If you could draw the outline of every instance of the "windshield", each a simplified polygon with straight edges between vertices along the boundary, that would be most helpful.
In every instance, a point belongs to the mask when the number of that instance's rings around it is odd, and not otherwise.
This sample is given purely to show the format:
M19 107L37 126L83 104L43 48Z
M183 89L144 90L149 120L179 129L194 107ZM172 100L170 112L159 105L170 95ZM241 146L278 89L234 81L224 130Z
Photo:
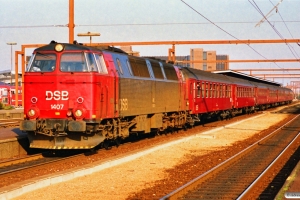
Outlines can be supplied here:
M37 52L33 58L33 59L30 63L29 68L28 66L27 71L34 72L51 72L55 70L56 56L57 55L50 53L52 54L46 54L38 52Z
M62 53L60 64L60 70L63 72L84 72L88 71L85 59L84 53L64 53L63 55Z

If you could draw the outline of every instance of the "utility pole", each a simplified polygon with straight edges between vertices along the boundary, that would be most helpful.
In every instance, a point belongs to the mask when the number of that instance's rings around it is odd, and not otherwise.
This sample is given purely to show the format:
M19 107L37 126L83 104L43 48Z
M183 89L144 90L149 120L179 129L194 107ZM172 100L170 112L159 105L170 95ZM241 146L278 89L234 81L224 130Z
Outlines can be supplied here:
M74 26L75 28L74 19L74 0L69 0L69 25L68 23L69 31L69 43L73 43L74 39Z
M12 64L13 66L12 62L13 64L12 53L12 47L13 45L17 45L17 43L15 42L9 42L6 44L11 46L11 61L10 76L10 84L12 87ZM17 73L16 71L15 73Z

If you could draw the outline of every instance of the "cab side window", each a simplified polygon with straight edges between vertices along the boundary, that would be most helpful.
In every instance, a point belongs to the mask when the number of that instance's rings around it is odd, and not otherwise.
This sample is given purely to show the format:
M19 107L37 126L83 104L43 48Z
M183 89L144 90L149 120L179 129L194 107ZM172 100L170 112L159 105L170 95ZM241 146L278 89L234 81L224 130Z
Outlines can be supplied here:
M81 70L85 71L89 71L93 72L94 71L98 72L98 68L96 62L96 60L93 53L88 53L86 54L87 60L88 68L84 68Z
M96 62L98 66L100 73L108 74L107 67L104 60L103 55L95 54Z

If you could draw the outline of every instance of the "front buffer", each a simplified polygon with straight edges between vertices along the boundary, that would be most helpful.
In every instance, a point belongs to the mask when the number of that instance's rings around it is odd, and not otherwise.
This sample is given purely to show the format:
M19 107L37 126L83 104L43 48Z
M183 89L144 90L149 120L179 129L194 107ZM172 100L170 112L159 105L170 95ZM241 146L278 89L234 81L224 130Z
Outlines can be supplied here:
M34 120L22 121L20 125L20 130L27 132L27 136L30 144L30 148L55 149L89 149L93 148L98 145L106 139L103 137L101 132L86 132L86 121L72 121L52 119L47 119L45 120Z

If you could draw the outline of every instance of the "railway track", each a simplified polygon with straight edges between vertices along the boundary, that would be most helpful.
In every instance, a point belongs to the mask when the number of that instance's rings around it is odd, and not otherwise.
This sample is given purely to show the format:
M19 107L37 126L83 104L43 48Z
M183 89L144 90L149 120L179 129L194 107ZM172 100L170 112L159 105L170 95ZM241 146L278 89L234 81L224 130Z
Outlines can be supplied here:
M8 119L3 120L0 120L0 128L15 127L19 126L21 119Z
M44 152L46 153L41 153L29 156L27 156L23 158L13 159L7 160L0 162L0 179L5 177L10 176L13 174L18 174L27 173L25 172L32 169L36 169L39 167L46 167L48 164L49 166L53 163L62 163L66 160L76 159L81 156L82 156L82 153L72 152L73 153L67 152L69 153L63 156L54 156L56 155L50 156L50 152Z
M60 172L80 166L91 163L95 161L102 160L110 160L118 154L118 157L128 151L129 153L134 150L139 152L141 148L145 148L145 146L149 147L149 145L155 145L153 144L149 144L156 140L159 143L166 139L171 139L172 141L173 136L182 137L181 135L185 136L188 134L192 134L187 132L181 132L174 134L169 134L166 136L162 136L151 138L151 142L148 140L144 140L137 142L133 145L128 144L123 144L117 148L113 148L109 151L101 150L97 153L93 154L90 156L82 155L74 156L74 158L69 157L65 159L58 159L55 161L38 165L33 166L19 170L14 171L14 173L9 173L5 175L0 175L0 179L4 181L0 182L0 188L6 186L32 178L50 174L57 172ZM249 116L241 116L228 121L216 122L208 124L202 127L197 127L203 131L203 129L208 129L217 127L222 126L227 123L231 123L234 121L239 121L248 117ZM159 196L163 196L165 193ZM196 130L192 130L196 132Z
M291 151L295 150L298 146L295 141L299 141L299 131L296 127L300 126L299 116L298 115L290 121L251 146L208 171L165 196L161 198L161 200L170 199L257 199L263 190L262 183L271 177L273 177L274 169L278 163L287 158L292 154Z

